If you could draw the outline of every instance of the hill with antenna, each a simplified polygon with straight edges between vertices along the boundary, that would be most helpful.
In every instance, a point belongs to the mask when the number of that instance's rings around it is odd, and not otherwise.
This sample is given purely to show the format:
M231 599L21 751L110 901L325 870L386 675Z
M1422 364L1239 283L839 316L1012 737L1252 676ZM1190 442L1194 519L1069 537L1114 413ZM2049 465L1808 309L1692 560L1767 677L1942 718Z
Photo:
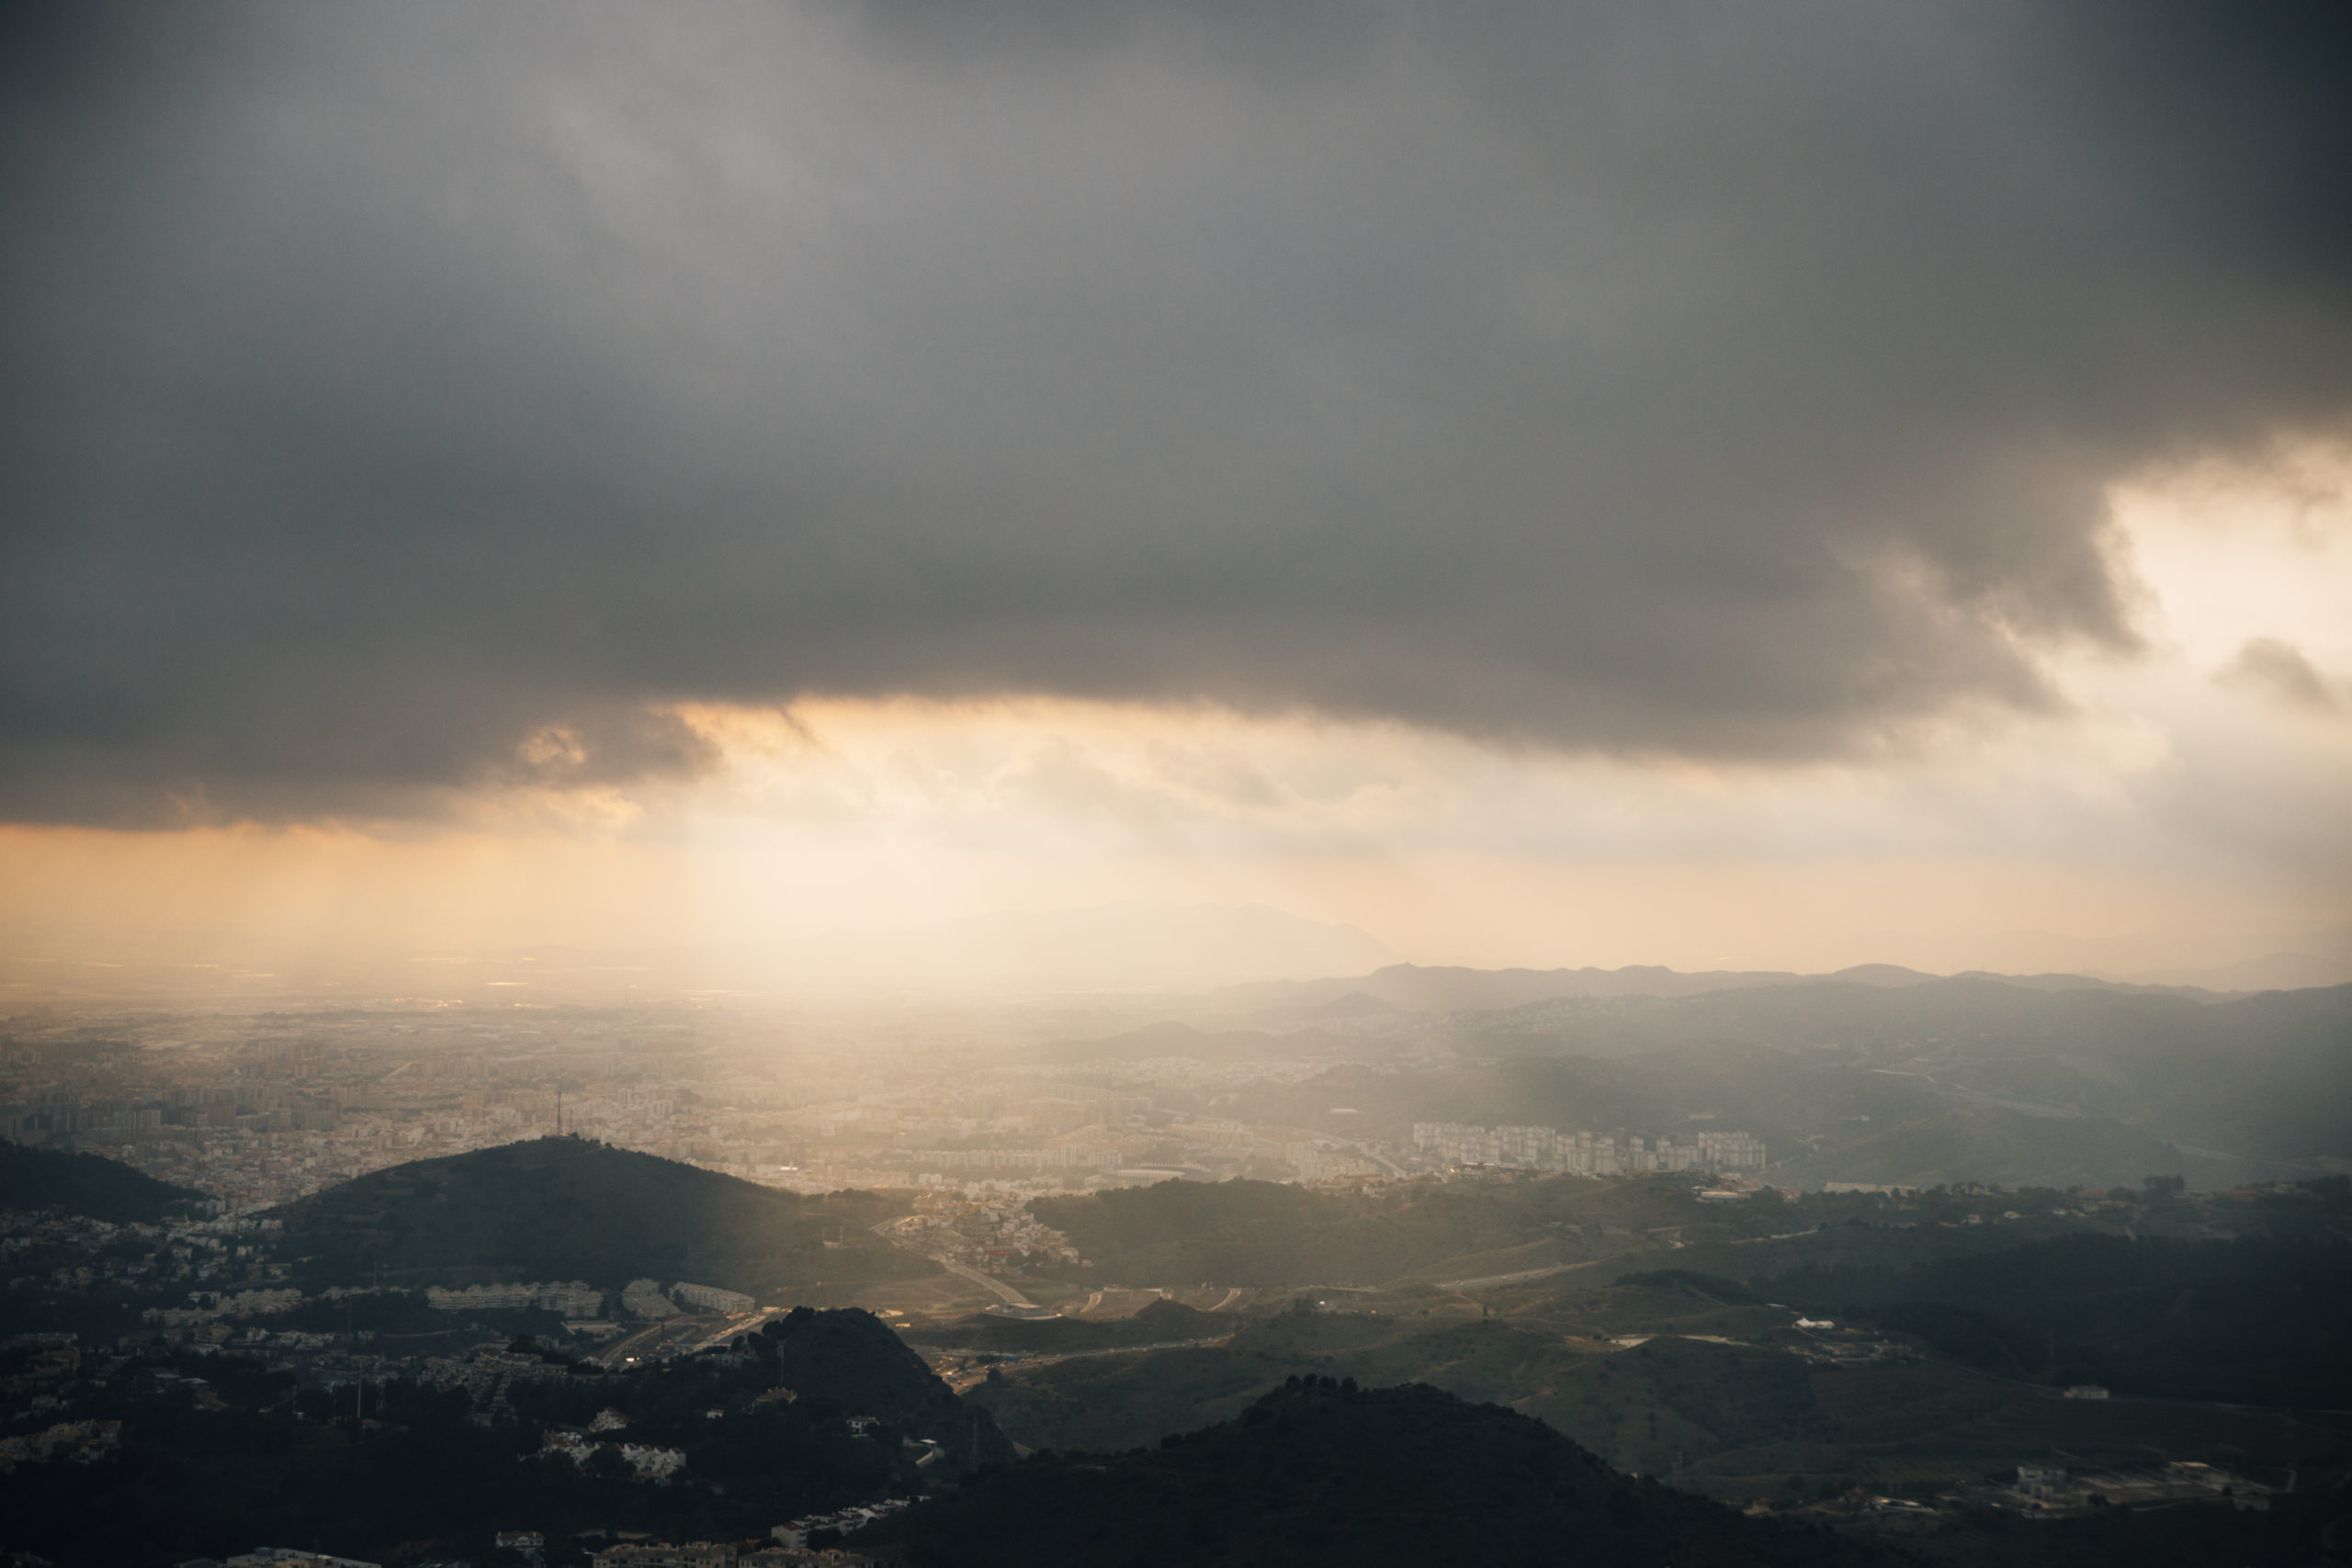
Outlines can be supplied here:
M460 1285L498 1280L580 1279L610 1291L639 1278L696 1280L763 1297L790 1286L870 1281L931 1273L937 1266L889 1247L870 1232L870 1225L904 1212L904 1206L876 1194L850 1192L808 1197L574 1136L551 1136L390 1168L315 1193L281 1211L289 1253L311 1281Z

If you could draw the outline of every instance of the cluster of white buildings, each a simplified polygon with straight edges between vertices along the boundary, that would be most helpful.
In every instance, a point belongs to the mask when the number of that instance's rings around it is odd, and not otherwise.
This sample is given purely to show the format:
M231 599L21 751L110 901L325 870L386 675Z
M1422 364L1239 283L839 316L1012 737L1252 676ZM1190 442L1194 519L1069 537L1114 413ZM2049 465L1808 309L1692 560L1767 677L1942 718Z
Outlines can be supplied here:
M1348 1177L1382 1174L1382 1167L1351 1151L1327 1145L1294 1142L1283 1145L1283 1156L1296 1172L1300 1181L1313 1182Z
M1518 1125L1489 1127L1441 1122L1417 1122L1413 1129L1416 1150L1449 1164L1474 1164L1607 1176L1631 1171L1711 1171L1763 1169L1767 1152L1762 1142L1743 1132L1705 1130L1679 1144L1663 1135L1649 1145L1641 1136L1629 1136L1621 1146L1614 1135Z
M0 1475L10 1474L18 1464L31 1462L46 1463L56 1458L68 1458L78 1463L89 1463L118 1448L122 1424L119 1420L83 1420L50 1426L44 1431L0 1438Z
M482 1346L467 1357L426 1357L421 1369L421 1382L437 1389L464 1389L479 1408L503 1398L507 1386L515 1382L560 1381L568 1375L567 1366L492 1346Z
M707 1284L681 1281L673 1285L671 1295L682 1305L707 1313L728 1314L746 1313L753 1310L757 1303L750 1295Z
M731 1543L695 1542L680 1545L651 1543L625 1543L606 1547L591 1557L592 1568L872 1568L875 1559L863 1553L834 1550L810 1551L780 1546L741 1550Z
M593 1432L552 1427L543 1433L541 1457L564 1458L582 1467L600 1447L611 1447L639 1480L665 1485L685 1468L686 1456L682 1450L600 1438Z
M807 1550L809 1534L820 1529L829 1529L846 1534L913 1505L915 1498L893 1497L830 1513L807 1516L773 1529L772 1537L788 1550Z
M592 1324L602 1317L606 1293L584 1281L475 1284L459 1289L429 1286L424 1293L433 1311L452 1312L539 1309L560 1314L569 1323ZM665 1292L658 1280L644 1279L632 1281L620 1293L619 1307L623 1314L642 1319L675 1315L681 1307L698 1312L722 1314L748 1313L757 1304L752 1296L708 1284L678 1280ZM300 1292L280 1292L299 1301Z
M428 1287L425 1293L432 1310L450 1313L488 1310L522 1310L535 1308L556 1312L568 1318L594 1318L601 1314L605 1293L582 1280L551 1283L534 1282L478 1284L458 1289Z
M142 1322L165 1330L217 1322L225 1317L238 1317L281 1313L300 1305L306 1299L300 1289L254 1289L231 1293L190 1292L190 1305L184 1308L147 1308L142 1314Z
M1015 1266L1035 1255L1073 1264L1080 1262L1080 1254L1065 1235L1040 1223L1017 1196L984 1201L961 1200L944 1193L927 1193L916 1201L916 1213L891 1223L886 1234L896 1244L924 1254L971 1265L985 1270Z

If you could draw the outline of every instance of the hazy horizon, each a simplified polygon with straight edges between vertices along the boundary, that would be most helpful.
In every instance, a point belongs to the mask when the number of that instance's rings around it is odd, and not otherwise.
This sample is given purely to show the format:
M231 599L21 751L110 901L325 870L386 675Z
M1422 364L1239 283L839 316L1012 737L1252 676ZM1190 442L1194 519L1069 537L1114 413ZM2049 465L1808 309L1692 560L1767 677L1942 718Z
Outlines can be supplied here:
M542 1006L815 1005L831 1008L1067 1000L1135 1004L1269 984L1347 981L1402 968L1615 976L1833 976L1883 970L1924 975L2076 976L2108 984L2182 988L2222 995L2346 984L2352 970L2324 955L2332 933L2317 932L2299 947L2230 961L2120 971L2090 964L2030 968L1995 962L1924 965L1865 956L1842 964L1578 962L1460 965L1398 952L1354 926L1313 921L1265 906L1130 904L1007 911L910 928L831 931L769 943L588 946L543 942L494 950L349 951L314 943L284 949L229 948L189 932L104 950L29 951L0 958L0 995L27 1005L275 1006L332 1003Z
M1705 14L1649 6L1315 9L1284 18L1196 5L930 6L815 0L783 6L243 7L217 14L84 7L18 26L7 58L10 321L0 550L0 955L21 964L374 964L417 953L746 949L787 953L1037 911L1265 906L1424 964L2209 974L2287 954L2352 973L2352 261L2335 189L2347 135L2324 26L2292 16L1815 6ZM1105 983L1259 971L1279 955L1105 954L1051 964Z

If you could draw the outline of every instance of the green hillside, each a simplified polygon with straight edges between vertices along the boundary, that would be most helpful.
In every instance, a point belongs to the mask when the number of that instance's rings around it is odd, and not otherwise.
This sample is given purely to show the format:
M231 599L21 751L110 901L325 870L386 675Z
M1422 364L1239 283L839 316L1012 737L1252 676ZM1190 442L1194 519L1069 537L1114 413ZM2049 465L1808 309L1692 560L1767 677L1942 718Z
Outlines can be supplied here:
M1474 1405L1425 1385L1368 1391L1319 1380L1293 1380L1251 1404L1237 1419L1118 1456L1037 1456L852 1539L854 1545L899 1543L916 1568L1051 1568L1115 1562L1136 1568L1345 1564L1349 1568L1568 1562L1598 1568L1766 1568L1777 1564L1812 1568L1888 1561L1874 1549L1810 1528L1747 1517L1707 1500L1621 1474L1544 1424L1492 1405Z
M1236 1330L1237 1319L1202 1312L1171 1300L1157 1300L1131 1317L1097 1321L1064 1318L1034 1321L979 1314L925 1332L922 1339L945 1347L1003 1353L1055 1355L1222 1337Z
M1379 1284L1419 1274L1437 1279L1598 1258L1627 1245L1606 1237L1663 1226L1706 1227L1734 1235L1751 1216L1705 1212L1692 1196L1693 1179L1686 1177L1623 1184L1555 1181L1483 1190L1430 1182L1403 1186L1375 1196L1324 1193L1265 1181L1170 1182L1092 1195L1038 1199L1030 1207L1040 1220L1069 1235L1104 1280L1143 1282L1212 1280L1219 1284L1270 1287ZM1494 1257L1542 1243L1535 1255Z
M1015 1439L1035 1448L1121 1449L1157 1441L1161 1435L1231 1417L1292 1374L1309 1371L1375 1383L1425 1382L1468 1400L1499 1404L1538 1417L1624 1469L1664 1473L1677 1460L1806 1436L1820 1427L1804 1362L1780 1349L1680 1337L1747 1332L1785 1324L1788 1314L1725 1305L1686 1287L1623 1287L1577 1295L1572 1334L1557 1314L1527 1318L1391 1317L1364 1314L1288 1314L1244 1322L1226 1346L1051 1364L991 1380L971 1392ZM1624 1355L1601 1336L1638 1326L1665 1335Z
M2202 1242L2075 1235L1969 1258L1931 1261L1905 1269L1805 1269L1770 1280L1773 1292L1818 1311L1860 1314L1887 1329L1915 1337L1934 1354L2000 1374L2060 1383L2098 1382L2122 1392L2250 1404L2340 1408L2352 1404L2352 1341L2345 1304L2352 1296L2352 1245L2333 1236L2261 1236Z
M582 1279L610 1291L638 1278L705 1282L762 1297L790 1285L904 1279L936 1271L936 1265L885 1245L867 1227L904 1208L873 1194L845 1193L807 1198L669 1160L573 1137L548 1137L380 1170L304 1199L283 1210L288 1254L314 1284L379 1278L384 1284L461 1284L496 1280Z
M88 1216L116 1224L155 1223L187 1213L206 1200L204 1194L152 1178L125 1164L92 1154L59 1152L0 1141L0 1210L47 1210Z
M1952 1363L1973 1346L1950 1326L1885 1313L1885 1328L1929 1341L1924 1355L1905 1350L1860 1364L1829 1365L1792 1325L1795 1310L1747 1300L1732 1281L1661 1270L1597 1290L1539 1282L1490 1294L1487 1316L1470 1303L1404 1312L1294 1312L1247 1321L1225 1346L1064 1361L1012 1370L969 1391L1014 1440L1037 1449L1114 1451L1159 1442L1160 1436L1232 1419L1294 1374L1350 1378L1369 1385L1414 1382L1536 1417L1622 1470L1677 1477L1679 1486L1729 1500L1826 1496L1858 1484L1880 1490L1962 1485L2057 1448L2096 1462L2140 1463L2153 1441L2172 1456L2241 1465L2292 1441L2311 1459L2342 1452L2324 1417L2284 1417L2278 1411L2148 1399L2065 1401L2046 1384ZM1995 1261L1984 1289L2007 1296L2039 1278L2037 1269ZM2263 1365L2294 1352L2294 1342L2267 1349L2258 1332L2236 1356ZM1991 1342L1996 1352L2040 1338L2002 1319ZM2119 1333L2148 1333L2154 1300L2119 1318ZM2213 1376L2236 1377L2241 1361L2217 1354ZM2197 1358L2185 1350L2169 1363L2187 1376ZM2178 1322L2192 1327L2201 1320L2192 1303ZM2117 1269L2119 1291L2142 1283Z
M989 1411L1009 1438L1032 1449L1112 1451L1157 1443L1161 1437L1233 1416L1287 1376L1314 1362L1297 1359L1274 1359L1243 1346L1169 1350L1136 1356L1079 1359L1006 1375L995 1372L964 1397Z

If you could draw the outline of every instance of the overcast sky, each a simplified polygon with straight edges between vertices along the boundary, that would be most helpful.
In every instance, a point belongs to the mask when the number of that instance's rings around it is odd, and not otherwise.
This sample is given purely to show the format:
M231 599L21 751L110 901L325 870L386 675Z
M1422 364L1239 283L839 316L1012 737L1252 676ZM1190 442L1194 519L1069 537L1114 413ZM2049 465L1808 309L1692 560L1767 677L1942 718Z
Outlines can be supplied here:
M723 818L729 862L933 857L860 919L919 919L1003 900L1245 894L1348 919L1346 867L1480 863L1551 891L1457 897L1532 912L1600 864L1675 881L1706 865L1943 867L2085 882L2078 934L2123 931L2152 882L2286 943L2352 942L2346 439L2352 433L2352 12L2324 5L1307 5L819 2L797 6L74 5L12 12L0 96L0 863L148 865L165 840L231 834L246 869L334 834L377 845L429 885L458 841L707 846ZM1456 919L1414 927L1394 886L1354 912L1414 955L1534 957ZM1146 804L1099 813L1085 768ZM947 784L893 795L910 757Z

